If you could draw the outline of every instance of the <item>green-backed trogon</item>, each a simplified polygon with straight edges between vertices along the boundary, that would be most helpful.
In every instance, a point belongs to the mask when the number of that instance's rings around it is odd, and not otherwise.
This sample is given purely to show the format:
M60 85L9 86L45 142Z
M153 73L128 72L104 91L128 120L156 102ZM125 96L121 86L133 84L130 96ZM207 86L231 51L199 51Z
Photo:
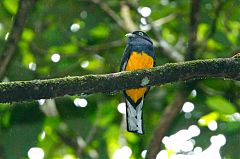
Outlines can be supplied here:
M126 34L127 39L128 37L127 45L126 47L122 58L120 67L121 71L129 71L148 68L151 68L155 66L156 57L154 53L153 44L151 40L147 34L141 31L134 31L134 32ZM127 128L128 131L140 134L144 134L143 125L143 116L142 109L144 97L145 97L150 88L151 87L143 87L145 88L129 89L124 91L125 101L126 102Z

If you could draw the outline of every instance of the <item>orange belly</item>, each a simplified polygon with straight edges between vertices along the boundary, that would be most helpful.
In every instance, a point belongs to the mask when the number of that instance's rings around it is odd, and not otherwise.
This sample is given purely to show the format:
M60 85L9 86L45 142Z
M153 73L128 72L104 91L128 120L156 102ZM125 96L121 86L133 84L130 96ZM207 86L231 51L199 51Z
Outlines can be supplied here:
M141 53L133 52L130 56L130 57L126 66L126 71L138 70L139 69L152 68L154 63L154 61L152 57L147 54L143 52ZM126 93L135 103L144 95L147 90L146 86L145 88L131 89L126 90Z

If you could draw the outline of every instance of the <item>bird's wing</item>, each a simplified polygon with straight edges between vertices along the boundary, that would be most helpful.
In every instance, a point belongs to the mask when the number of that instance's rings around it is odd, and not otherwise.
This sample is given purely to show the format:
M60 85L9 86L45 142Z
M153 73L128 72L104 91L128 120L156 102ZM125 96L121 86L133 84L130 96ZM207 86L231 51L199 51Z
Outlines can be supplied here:
M122 57L120 67L120 71L124 71L126 67L126 65L128 61L130 55L132 51L131 47L132 46L128 44L125 49Z

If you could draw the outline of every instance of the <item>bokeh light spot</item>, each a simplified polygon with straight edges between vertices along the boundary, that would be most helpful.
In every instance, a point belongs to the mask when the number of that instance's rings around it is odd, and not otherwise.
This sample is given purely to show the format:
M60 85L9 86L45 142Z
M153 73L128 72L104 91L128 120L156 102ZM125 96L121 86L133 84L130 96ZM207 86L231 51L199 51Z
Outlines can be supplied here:
M160 0L160 3L165 6L169 4L169 0Z
M44 130L41 134L40 139L43 140L46 136L46 132Z
M30 70L35 71L36 69L36 65L37 67L36 63L32 62L30 62L29 65L28 65Z
M61 57L60 56L58 53L56 53L52 55L51 58L52 62L56 63L59 62Z
M151 12L151 9L148 7L143 7L138 9L140 13L143 17L147 17L150 16Z
M186 113L189 113L193 111L194 109L194 104L190 102L185 102L182 108L182 111Z
M192 90L191 95L192 97L196 97L197 96L197 92L194 88L194 90Z
M220 134L216 136L213 136L210 138L211 144L215 145L219 147L223 146L224 144L225 146L226 141L226 137L222 134Z
M206 120L202 119L199 119L198 121L199 125L205 125L206 124Z
M123 146L122 148L118 149L114 152L113 159L129 159L132 153L132 150L127 146Z
M194 146L192 142L190 141L192 140L187 140L189 141L184 142L182 146L181 145L181 150L185 152L187 152L192 151Z
M150 25L146 25L140 24L139 27L142 31L147 31L151 29Z
M81 64L82 69L83 68L87 68L89 65L89 61L85 60L87 61L83 61Z
M3 24L1 22L0 25L0 34L3 28Z
M141 157L144 158L146 157L147 150L143 150L141 153Z
M191 125L188 129L190 134L192 134L190 135L194 137L200 135L200 131L199 127L195 125Z
M118 104L118 108L117 106L118 111L122 114L126 114L126 104L125 103L122 103Z
M168 156L168 152L166 150L162 150L157 154L156 159L168 159L169 157Z
M144 19L143 16L140 20L143 25L147 25L147 21L145 17Z
M192 114L190 113L185 113L184 116L186 119L190 119L192 116Z
M85 11L81 11L80 16L81 18L85 19L87 16L87 11L83 10Z
M43 159L44 157L44 152L42 148L37 147L33 147L29 149L28 154L29 159Z
M44 104L46 100L45 99L41 99L39 100L38 101L39 105L43 105Z
M195 147L194 149L194 153L197 154L197 153L201 153L203 149L200 147Z
M75 156L74 156L70 154L65 154L63 157L63 159L75 159Z
M10 32L6 33L5 38L4 36L5 42L7 40L9 36L9 33Z
M70 29L72 32L76 32L80 29L80 25L76 23L75 23L71 25Z
M217 122L213 120L214 121L210 121L208 124L208 128L212 131L213 131L217 130L218 126Z
M82 98L75 98L74 101L75 106L78 107L86 107L88 103L86 99Z

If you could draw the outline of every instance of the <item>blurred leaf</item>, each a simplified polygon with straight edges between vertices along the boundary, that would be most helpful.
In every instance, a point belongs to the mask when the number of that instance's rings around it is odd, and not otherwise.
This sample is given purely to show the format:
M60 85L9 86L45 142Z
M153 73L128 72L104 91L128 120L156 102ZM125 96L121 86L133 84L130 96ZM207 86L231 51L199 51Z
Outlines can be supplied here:
M197 41L201 42L203 40L206 38L206 34L208 30L209 26L209 25L205 23L202 23L198 25L198 30Z
M208 114L203 116L199 119L198 124L201 126L208 126L209 122L214 121L216 121L219 117L220 114L217 112L212 112Z
M212 109L221 113L230 114L234 114L232 113L236 112L236 108L228 101L224 98L220 96L216 96L212 97L208 97L206 102L208 106Z
M108 26L104 24L101 24L99 25L94 28L90 30L90 35L94 37L95 38L105 38L109 36L109 30Z
M10 104L8 103L0 103L0 111L3 111L10 108Z
M231 29L228 33L227 31L227 36L228 40L232 42L233 44L237 45L237 43L239 35L240 25L239 21L229 21L228 23L230 29Z
M70 44L66 44L64 45L63 45L62 49L60 48L63 52L63 53L68 54L75 53L76 55L78 51L78 47L76 45Z
M49 48L49 54L54 54L52 53L60 52L64 54L77 54L78 52L78 47L76 45L69 43L67 44L65 44L61 46L53 46Z
M29 63L34 62L35 62L35 58L33 54L30 52L29 48L29 44L26 42L20 42L19 45L20 48L22 52L21 51L22 55L22 64L27 68L29 67Z
M135 143L139 140L138 136L134 135L136 134L126 132L125 134L126 138L127 139L129 143Z
M34 33L31 29L25 28L22 34L22 38L26 41L28 42L32 41L34 37Z
M207 43L207 48L211 50L219 50L223 49L223 47L221 43L219 43L216 41L212 39L209 39Z
M89 65L86 69L91 71L95 71L102 72L100 71L104 68L104 64L103 61L96 59L91 59L93 60L89 61Z
M166 28L165 27L162 31L163 37L165 39L169 42L173 44L175 43L177 39L176 38L176 37L170 29Z
M114 107L112 106L117 106L118 102L116 100L112 100L110 101L105 101L100 104L101 113L102 115L100 116L102 116L99 122L100 127L101 126L105 126L109 124L110 124L110 123L115 117L115 112L114 114L113 109ZM114 110L117 112L117 109Z
M37 72L40 74L45 75L49 75L50 71L50 68L47 66L40 66L42 67L38 67Z
M110 157L111 159L114 153L117 148L120 148L120 145L118 143L119 127L114 125L112 125L108 127L107 132L105 132L104 136L105 140L106 138L107 144L108 153Z
M45 117L44 126L45 124L47 133L48 131L51 132L51 130L48 130L47 129L49 129L50 126L50 129L54 129L59 127L60 121L59 117L57 116L55 117Z
M8 127L10 123L11 113L10 111L4 111L6 112L2 112L0 115L1 126L4 128L7 128Z
M9 12L13 15L15 15L17 12L18 4L19 0L3 0L3 2L2 2L4 7L6 8L8 12Z

